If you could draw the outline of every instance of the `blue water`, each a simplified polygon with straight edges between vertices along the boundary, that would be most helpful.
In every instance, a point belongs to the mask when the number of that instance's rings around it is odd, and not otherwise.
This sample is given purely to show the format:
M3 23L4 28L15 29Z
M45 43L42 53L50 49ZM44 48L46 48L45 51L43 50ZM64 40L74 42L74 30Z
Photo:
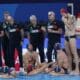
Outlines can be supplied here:
M67 75L61 76L54 76L47 74L36 74L38 75L28 76L18 76L17 78L9 79L0 79L1 80L80 80L80 76L71 76Z

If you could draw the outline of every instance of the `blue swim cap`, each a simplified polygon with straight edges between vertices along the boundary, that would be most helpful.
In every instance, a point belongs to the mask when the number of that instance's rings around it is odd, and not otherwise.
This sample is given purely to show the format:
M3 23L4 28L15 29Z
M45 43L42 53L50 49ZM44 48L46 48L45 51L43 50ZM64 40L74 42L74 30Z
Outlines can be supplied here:
M62 69L58 66L57 65L54 69L55 72L60 72L61 70Z

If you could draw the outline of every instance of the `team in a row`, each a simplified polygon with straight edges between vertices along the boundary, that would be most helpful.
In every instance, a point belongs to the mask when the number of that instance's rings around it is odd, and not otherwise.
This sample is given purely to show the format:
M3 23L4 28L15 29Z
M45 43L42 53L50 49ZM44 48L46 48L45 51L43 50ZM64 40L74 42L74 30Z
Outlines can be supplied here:
M24 38L24 30L21 26L21 25L15 23L15 22L12 16L10 16L10 13L6 12L4 14L4 19L5 19L3 23L1 23L0 30L0 42L2 48L3 46L4 53L4 57L6 65L9 69L9 72L15 71L14 66L15 65L14 54L15 50L18 50L20 63L20 72L24 72L24 68L27 73L34 74L40 72L42 72L44 70L47 72L50 68L50 71L55 71L55 73L57 69L58 71L56 72L59 72L64 73L62 72L66 71L66 73L75 74L79 74L79 61L76 46L76 38L75 27L75 23L76 21L74 16L68 13L69 12L65 9L61 9L60 11L62 16L62 21L60 21L56 20L55 15L56 14L52 11L50 11L48 12L48 16L49 22L48 20L47 26L41 25L39 24L36 16L35 15L31 15L30 18L30 22L26 27L27 37L29 40L29 52L24 56L27 58L22 57L22 42ZM44 43L45 33L47 33L48 41L48 47L46 55L47 55L48 63L45 62L44 47ZM65 48L67 55L67 56L64 53L61 49L60 44L59 44L61 39L61 35L63 34L64 31L65 41ZM56 59L56 65L59 66L58 68L56 67L52 70L53 67L52 67L54 63L53 64L52 57L52 51L54 48L54 52ZM39 49L39 53L41 64L38 60L37 56L35 51L36 51L37 47ZM72 71L72 60L74 60L75 64L75 69L76 70ZM0 67L2 67L2 58L0 58ZM57 51L57 50L61 50L58 52ZM56 54L59 53L62 53L60 54ZM59 61L62 60L61 62ZM36 64L37 61L37 66ZM62 24L64 23L64 25ZM65 27L65 31L64 29ZM73 58L72 56L73 54ZM63 20L63 23L62 22ZM35 55L34 53L35 52ZM68 56L68 59L67 57ZM47 68L47 71L46 70Z

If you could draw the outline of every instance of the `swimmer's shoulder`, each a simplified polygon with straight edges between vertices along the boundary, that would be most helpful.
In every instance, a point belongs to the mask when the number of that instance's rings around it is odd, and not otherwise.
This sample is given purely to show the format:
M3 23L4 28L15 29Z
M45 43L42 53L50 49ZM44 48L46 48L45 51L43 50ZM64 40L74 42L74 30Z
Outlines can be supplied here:
M69 16L72 20L75 19L75 16L71 14L69 14Z
M75 15L69 14L70 17L73 17Z

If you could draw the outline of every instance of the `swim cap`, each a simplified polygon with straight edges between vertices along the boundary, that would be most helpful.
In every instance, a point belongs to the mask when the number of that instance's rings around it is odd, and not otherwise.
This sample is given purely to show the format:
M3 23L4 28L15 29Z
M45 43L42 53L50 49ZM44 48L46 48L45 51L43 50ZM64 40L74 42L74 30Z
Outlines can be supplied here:
M60 8L60 13L68 13L68 11L66 9L62 8L61 10Z

